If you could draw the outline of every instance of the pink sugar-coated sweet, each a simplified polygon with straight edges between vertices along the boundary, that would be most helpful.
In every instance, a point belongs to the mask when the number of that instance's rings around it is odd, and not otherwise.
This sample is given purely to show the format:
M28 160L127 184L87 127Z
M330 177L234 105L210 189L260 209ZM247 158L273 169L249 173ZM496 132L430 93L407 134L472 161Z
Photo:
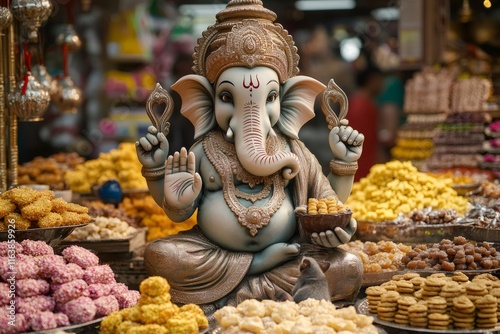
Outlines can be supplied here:
M5 313L2 307L2 311L0 313L0 334L10 334L26 332L30 330L30 325L23 314L15 314L15 326L9 325L9 314L5 309Z
M48 278L52 277L54 269L57 266L63 265L62 266L66 265L66 262L62 256L58 255L45 255L47 256L42 256L34 258L35 262L37 265L39 269L38 273L40 277L48 279Z
M52 294L56 292L64 283L63 284L51 283L50 285L50 289Z
M99 260L98 256L86 249L82 247L74 245L76 246L71 246L63 250L62 254L67 261L71 263L75 263L84 269L90 267L99 265Z
M21 244L23 247L23 254L36 257L39 256L50 255L54 255L54 251L52 247L45 242L43 241L36 241L27 239L22 241Z
M38 295L44 295L50 292L50 286L48 282L44 280L40 279L23 279L21 280L17 280L15 286L16 284L16 292L17 296L22 297L30 297Z
M107 284L116 283L114 273L109 265L100 265L98 266L89 267L85 270L83 278L88 284L94 284L98 283Z
M31 278L38 278L38 268L32 258L25 256L16 256L14 265L11 261L9 266L9 259L5 257L0 258L0 276L3 280L5 282L12 277L13 268L16 273L15 276L16 280Z
M112 287L115 284L108 284L97 283L93 284L90 284L88 287L89 293L89 297L93 299L96 299L101 297L110 295Z
M128 292L128 286L123 283L116 283L111 285L112 287L110 293L115 296L120 295L124 293Z
M54 316L56 320L58 327L61 327L68 326L71 324L67 315L63 313L54 313Z
M32 313L36 311L53 311L55 306L55 301L53 297L49 296L41 295L30 297L24 298L20 297L16 298L16 310L18 313L27 314Z
M490 123L489 127L493 132L497 132L500 131L500 121L495 121L491 123Z
M133 290L131 290L119 295L115 296L118 301L120 308L121 309L135 306L137 303L139 299L140 295L139 291Z
M2 282L0 282L0 306L6 305L10 303L11 298L9 296L10 288L9 284Z
M111 295L107 296L101 297L93 301L96 307L96 315L99 316L106 316L115 311L117 311L120 309L119 304L117 300L114 296Z
M65 304L71 300L75 299L82 296L89 296L89 292L87 283L83 279L79 279L61 285L54 293L53 296L57 304Z
M31 318L31 325L32 329L36 331L53 329L58 327L56 319L53 312L49 311L45 311L37 314L35 317Z
M93 301L88 297L80 297L70 301L63 306L62 311L67 315L69 319L72 324L77 324L86 322L90 321L94 319L96 314L96 307Z
M84 272L81 267L73 263L69 263L65 265L57 265L53 270L52 279L52 283L59 284L66 283L74 280L83 278Z
M11 245L9 248L9 243L6 241L2 242L0 242L0 257L7 257L9 254L9 250L12 250ZM23 253L23 247L20 243L16 242L15 245L15 252L16 256Z

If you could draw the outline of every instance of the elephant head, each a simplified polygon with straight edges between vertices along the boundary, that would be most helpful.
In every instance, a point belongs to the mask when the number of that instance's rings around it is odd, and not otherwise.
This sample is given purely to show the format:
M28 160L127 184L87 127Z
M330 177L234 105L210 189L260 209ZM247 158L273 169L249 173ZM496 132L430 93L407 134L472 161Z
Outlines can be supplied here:
M223 71L213 85L202 75L187 75L176 82L172 87L182 98L181 113L191 121L195 128L196 139L218 126L226 133L226 138L234 142L238 158L244 168L251 173L258 176L267 176L281 170L285 179L292 179L299 171L299 162L297 156L289 151L280 151L270 156L266 151L266 138L276 135L272 127L276 126L284 135L297 140L300 128L314 116L314 100L325 87L322 83L312 78L304 76L294 76L281 85L277 73L269 67L259 66L253 68L239 67L232 67Z

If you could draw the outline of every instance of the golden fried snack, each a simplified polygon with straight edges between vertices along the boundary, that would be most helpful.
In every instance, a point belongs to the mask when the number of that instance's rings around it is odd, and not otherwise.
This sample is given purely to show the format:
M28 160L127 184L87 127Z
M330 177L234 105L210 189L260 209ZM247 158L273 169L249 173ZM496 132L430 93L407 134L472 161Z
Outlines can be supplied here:
M168 282L164 277L155 276L141 282L139 289L142 295L146 295L152 297L156 297L170 292L170 286Z
M100 330L101 334L115 334L119 326L122 322L122 316L119 311L115 311L113 312L103 319L100 325Z
M79 225L80 223L80 216L78 213L72 212L67 211L67 212L60 213L63 219L63 225L68 225L66 226L73 225Z
M4 223L6 226L9 222L14 221L15 223L15 229L18 230L24 230L30 228L31 224L31 222L23 217L21 214L17 213L10 213L4 217Z
M48 228L57 227L63 225L63 218L60 214L52 212L49 212L49 213L38 220L38 226L41 228Z
M173 333L184 333L189 334L193 333L194 334L199 333L198 323L196 319L193 315L189 315L185 313L180 313L172 317L167 320L167 328ZM175 328L175 332L173 331Z
M150 324L146 325L142 325L131 327L127 332L127 334L148 334L152 333L159 334L167 334L171 333L164 327L156 324Z
M78 214L79 216L79 225L81 224L85 224L89 223L92 219L93 218L89 215L85 213L81 213L83 214Z
M186 304L179 308L179 313L182 314L189 314L194 316L197 321L199 329L204 329L208 327L208 320L203 311L198 305L194 304Z
M69 211L77 213L83 213L88 214L89 211L88 208L74 203L67 203L67 211Z
M68 204L64 199L60 198L56 198L52 200L52 212L61 213L68 211Z
M36 182L42 184L48 184L48 185L57 183L63 180L63 175L61 174L56 174L45 173L38 175L35 179Z
M45 198L51 200L55 199L54 198L54 192L51 190L44 190L39 192L39 198Z
M0 218L2 218L8 214L14 212L16 208L15 204L10 201L11 200L5 199L1 199L0 197Z
M21 208L21 213L23 217L29 220L37 221L41 218L46 215L51 211L52 207L51 200L44 198L40 198L32 203Z
M5 193L11 201L19 207L23 207L32 203L39 197L39 192L33 189L29 188L13 188Z

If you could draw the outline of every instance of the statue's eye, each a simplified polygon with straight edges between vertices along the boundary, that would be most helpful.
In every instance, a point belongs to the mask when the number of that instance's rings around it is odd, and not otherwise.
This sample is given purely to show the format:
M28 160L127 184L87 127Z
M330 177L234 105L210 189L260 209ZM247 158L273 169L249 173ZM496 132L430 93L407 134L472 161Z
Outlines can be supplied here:
M267 102L270 103L274 102L278 97L278 94L275 92L271 92L267 98Z
M227 103L232 103L233 99L231 94L229 92L225 91L220 94L220 98L222 102Z

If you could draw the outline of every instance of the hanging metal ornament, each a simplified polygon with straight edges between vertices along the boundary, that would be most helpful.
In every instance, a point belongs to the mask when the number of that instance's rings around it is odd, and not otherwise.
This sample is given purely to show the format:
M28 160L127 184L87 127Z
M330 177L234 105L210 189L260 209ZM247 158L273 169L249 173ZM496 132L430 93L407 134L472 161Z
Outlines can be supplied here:
M45 66L40 64L38 65L33 65L31 71L32 73L39 83L47 89L51 97L52 97L56 96L58 89L57 81L53 79L51 75L48 72Z
M70 76L66 76L58 80L58 89L55 97L53 101L60 110L65 113L76 113L83 100L83 96L82 92L74 83Z
M8 8L6 7L0 7L0 31L4 30L6 28L11 24L12 20L12 15Z
M21 25L28 31L27 37L30 42L38 42L38 30L49 17L53 8L52 4L50 0L12 0L11 9L12 13L21 23Z
M13 108L14 112L18 117L20 122L21 121L31 122L43 120L43 115L46 111L50 102L50 95L47 89L38 82L31 72L27 72L23 79L8 96L9 105Z
M82 42L72 24L67 24L62 26L59 32L56 37L56 44L59 46L67 45L70 52L71 51L76 51L81 48Z

